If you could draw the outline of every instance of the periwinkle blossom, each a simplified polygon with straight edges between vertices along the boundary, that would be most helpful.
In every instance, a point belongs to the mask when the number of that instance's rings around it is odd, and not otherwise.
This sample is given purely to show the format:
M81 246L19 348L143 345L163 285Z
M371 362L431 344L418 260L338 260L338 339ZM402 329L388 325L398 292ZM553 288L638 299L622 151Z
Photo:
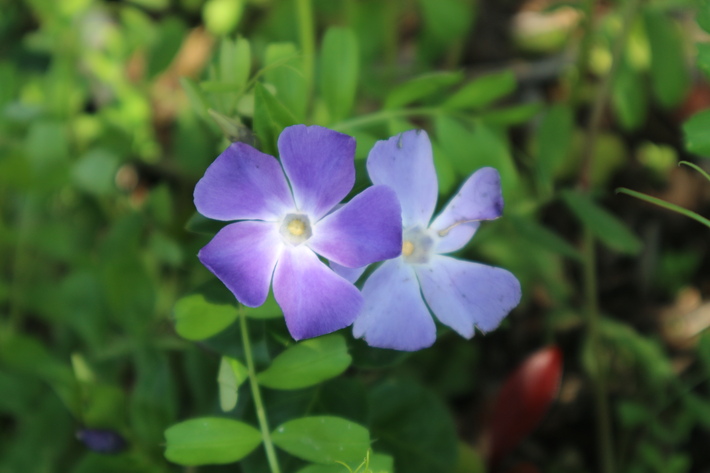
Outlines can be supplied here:
M442 323L466 338L472 338L475 327L484 332L493 330L520 301L521 289L518 281L508 270L453 258L445 255L463 248L473 236L482 221L501 217L503 206L499 173L492 167L483 168L471 175L441 213L431 221L437 203L438 185L430 140L424 131L409 131L375 144L368 157L367 170L374 185L388 185L396 192L402 208L403 240L400 257L383 262L367 279L362 290L364 301L363 310L354 323L353 332L356 337L363 337L370 346L412 351L433 345L436 337L436 328L431 313ZM336 266L339 272L353 281L362 270L345 270Z
M222 228L198 254L200 261L220 279L243 305L257 307L265 302L273 279L273 294L283 312L289 332L297 340L329 333L350 325L361 310L363 296L354 285L334 272L320 260L318 255L345 267L357 267L397 256L402 246L401 212L397 197L392 189L379 185L368 188L343 205L336 207L353 187L355 176L354 162L355 140L351 137L322 127L298 125L284 129L278 140L280 161L243 143L233 143L211 164L195 187L194 200L197 210L206 217L226 221L237 221Z

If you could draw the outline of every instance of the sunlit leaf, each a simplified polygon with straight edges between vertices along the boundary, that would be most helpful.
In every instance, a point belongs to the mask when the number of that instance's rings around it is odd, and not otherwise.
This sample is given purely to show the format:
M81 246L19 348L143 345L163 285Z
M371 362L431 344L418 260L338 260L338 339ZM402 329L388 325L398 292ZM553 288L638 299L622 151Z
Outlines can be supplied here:
M510 69L502 72L485 75L475 79L465 85L459 90L452 95L444 102L443 107L450 109L478 109L490 104L503 97L507 96L515 90L517 84L515 76Z
M235 462L243 458L256 448L262 441L260 432L252 426L239 421L223 418L206 417L185 421L172 426L165 431L166 447L165 456L169 461L188 466L212 464L223 464Z
M331 121L338 121L348 116L351 112L356 94L359 70L359 55L357 38L349 28L332 27L327 30L323 40L320 61L320 90L330 112Z
M316 417L305 417L289 421L276 428L272 434L274 444L291 454L297 457L311 462L329 464L337 461L350 462L363 460L370 446L370 438L368 430L360 425L341 418L328 416L318 416Z
M344 338L336 333L317 338L303 341L293 345L277 356L266 370L258 374L259 384L275 389L299 389L317 384L340 374L350 365L351 361Z
M236 320L238 314L234 297L221 283L213 282L204 285L192 293L182 297L176 302L173 312L176 322L176 330L179 335L189 340L202 340L210 337L222 331Z
M288 110L300 121L304 121L308 101L307 86L303 68L302 58L293 43L272 43L267 46L265 57L265 75L266 81L275 87L276 91L275 95Z
M217 379L219 386L219 393L220 407L224 413L230 411L236 406L238 399L238 389L243 382L248 378L248 372L246 367L239 361L231 357L223 356L221 360Z

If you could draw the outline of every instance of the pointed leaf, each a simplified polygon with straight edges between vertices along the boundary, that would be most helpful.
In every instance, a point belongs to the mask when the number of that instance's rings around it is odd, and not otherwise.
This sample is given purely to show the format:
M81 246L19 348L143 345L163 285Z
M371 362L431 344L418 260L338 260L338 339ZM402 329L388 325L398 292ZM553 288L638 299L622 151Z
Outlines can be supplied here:
M463 87L444 102L443 106L448 109L477 109L482 108L490 104L499 99L508 95L514 91L516 87L516 78L512 71L508 70L502 72L490 74L474 79Z
M454 72L437 72L425 74L414 78L395 87L389 93L385 102L385 108L391 109L398 108L429 97L441 92L458 83L463 79L463 75L460 71Z
M220 283L214 281L200 287L196 291L181 298L176 302L173 312L176 322L176 330L179 335L188 340L202 340L210 337L220 332L233 323L237 317L236 301L231 293Z
M264 87L261 83L257 83L254 88L255 94L254 130L264 152L272 155L276 155L277 147L276 145L278 136L285 127L299 123L292 113Z
M596 204L588 195L571 191L564 191L562 195L563 200L574 214L584 225L588 226L601 243L611 249L625 254L636 255L642 250L643 244L641 240L629 230L625 223L602 207Z

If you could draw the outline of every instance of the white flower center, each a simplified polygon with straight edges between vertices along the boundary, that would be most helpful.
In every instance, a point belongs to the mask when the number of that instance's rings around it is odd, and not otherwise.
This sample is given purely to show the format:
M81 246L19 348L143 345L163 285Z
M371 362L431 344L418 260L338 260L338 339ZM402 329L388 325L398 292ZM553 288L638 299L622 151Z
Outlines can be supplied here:
M312 235L312 230L308 216L304 214L297 214L287 214L282 221L280 228L280 234L286 242L294 246L298 246L308 240Z
M410 264L423 264L428 262L433 253L434 243L434 238L425 230L419 227L415 227L404 231L403 237L402 254L405 261Z

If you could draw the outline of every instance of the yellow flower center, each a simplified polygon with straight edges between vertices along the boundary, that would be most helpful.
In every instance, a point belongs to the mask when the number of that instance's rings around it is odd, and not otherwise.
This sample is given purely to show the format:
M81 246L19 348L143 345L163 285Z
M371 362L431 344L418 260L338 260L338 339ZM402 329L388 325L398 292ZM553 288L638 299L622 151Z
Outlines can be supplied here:
M415 248L413 243L412 242L408 240L404 240L402 246L402 253L405 257L409 256L413 253Z
M294 236L299 236L303 235L306 229L305 223L299 219L293 219L288 223L287 228L290 234Z

